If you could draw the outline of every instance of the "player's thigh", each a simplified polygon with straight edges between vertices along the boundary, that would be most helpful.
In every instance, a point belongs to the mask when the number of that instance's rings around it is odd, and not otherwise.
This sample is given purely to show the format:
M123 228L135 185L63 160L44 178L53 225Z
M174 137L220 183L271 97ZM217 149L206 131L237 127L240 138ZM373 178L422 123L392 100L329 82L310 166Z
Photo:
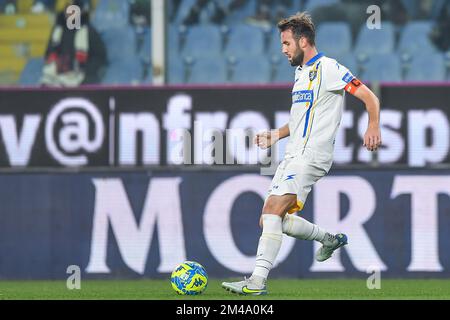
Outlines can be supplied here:
M276 190L278 187L283 178L286 166L288 165L290 161L286 160L283 160L278 166L273 177L271 182L270 185L266 199L267 200L270 195L271 195L272 191Z
M280 188L283 190L295 190L297 195L297 199L303 206L306 202L306 200L314 184L319 180L326 174L326 170L314 164L305 161L299 162L293 161L288 166L285 171L286 178L284 178L282 187ZM297 202L294 204L297 205Z

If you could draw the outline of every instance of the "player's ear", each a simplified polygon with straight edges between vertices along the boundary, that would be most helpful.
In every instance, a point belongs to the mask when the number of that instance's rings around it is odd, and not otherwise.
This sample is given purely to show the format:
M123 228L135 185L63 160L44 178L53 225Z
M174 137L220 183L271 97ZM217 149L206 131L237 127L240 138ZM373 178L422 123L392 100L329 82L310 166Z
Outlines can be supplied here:
M299 40L299 44L300 48L304 49L305 48L308 46L308 42L309 43L307 38L305 37L301 37Z

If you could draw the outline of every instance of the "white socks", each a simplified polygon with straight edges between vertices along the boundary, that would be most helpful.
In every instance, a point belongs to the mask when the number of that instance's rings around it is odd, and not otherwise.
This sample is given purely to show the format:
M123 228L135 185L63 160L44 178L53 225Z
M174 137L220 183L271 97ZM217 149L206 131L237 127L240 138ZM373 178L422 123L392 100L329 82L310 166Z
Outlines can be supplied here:
M326 231L304 219L296 215L292 214L286 214L283 220L282 225L282 229L283 233L301 240L316 240L320 242L324 242Z
M262 218L263 224L263 229L262 234L259 240L256 259L256 265L251 277L262 284L268 276L269 272L272 268L281 246L282 240L282 233L284 233L295 238L305 240L315 240L321 242L325 240L326 231L304 219L293 214L286 214L283 221L280 216L272 214L263 214Z
M262 218L263 224L263 229L262 234L259 240L256 259L256 265L251 278L258 279L266 279L273 265L281 246L282 240L282 221L281 217L273 214L263 214Z

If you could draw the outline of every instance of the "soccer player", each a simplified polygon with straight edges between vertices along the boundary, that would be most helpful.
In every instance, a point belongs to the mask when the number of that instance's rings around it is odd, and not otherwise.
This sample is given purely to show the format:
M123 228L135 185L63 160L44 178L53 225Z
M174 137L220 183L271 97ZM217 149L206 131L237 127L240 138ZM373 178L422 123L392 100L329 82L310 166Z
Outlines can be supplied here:
M372 91L363 84L344 66L318 52L315 46L315 28L310 16L304 12L282 20L278 24L283 52L292 66L296 66L289 123L279 129L255 135L255 143L262 148L269 148L280 139L290 136L284 159L279 165L272 181L261 215L262 234L259 240L256 258L256 265L251 276L243 281L222 283L222 287L229 291L246 295L259 295L267 293L266 280L280 249L283 233L298 239L319 241L322 245L315 255L315 259L321 262L330 258L335 250L347 244L347 236L341 233L334 235L324 230L320 227L296 215L291 214L301 210L313 185L331 169L335 137L341 120L345 92L352 94L364 102L369 117L368 126L364 136L364 146L370 151L375 151L381 144L381 137L379 125L379 101Z

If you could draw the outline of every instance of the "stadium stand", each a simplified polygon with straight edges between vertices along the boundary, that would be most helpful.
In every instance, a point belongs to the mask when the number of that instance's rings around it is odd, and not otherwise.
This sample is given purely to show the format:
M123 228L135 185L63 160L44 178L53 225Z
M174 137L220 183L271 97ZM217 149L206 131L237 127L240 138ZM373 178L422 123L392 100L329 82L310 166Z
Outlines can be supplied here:
M379 81L394 82L398 82L402 80L402 73L400 60L397 54L393 53L381 53L383 54L371 55L369 61L365 64L363 72L361 78L364 81Z
M342 65L344 66L352 72L355 76L359 76L359 75L361 71L356 58L352 53L350 53L340 56L334 56L328 55L333 58ZM325 54L327 54L326 51Z
M193 61L192 65L188 79L188 83L193 84L214 84L223 83L227 82L227 69L224 60L217 56L210 56L197 59Z
M178 25L182 24L185 18L188 16L189 12L197 0L183 0L185 1L181 1L180 6L176 15L175 22Z
M270 42L268 50L267 50L272 59L273 58L279 59L284 58L284 56L281 51L281 46L280 35L277 29L274 29L271 33L270 38Z
M20 76L19 84L25 86L31 86L38 85L41 76L43 65L44 67L44 59L42 58L32 58L28 60L28 61Z
M143 41L139 42L139 40L136 44L136 49L140 59L146 65L151 63L151 29L149 28L145 31L145 35L141 40ZM176 47L175 50L177 49Z
M209 71L215 60L221 61L214 83L251 83L254 76L256 83L279 82L290 82L293 77L293 71L282 54L278 30L274 21L276 13L272 4L269 25L255 23L262 3L258 0L245 0L203 1L202 7L196 11L191 10L202 1L196 0L169 0L172 21L167 29L168 56L167 75L168 83L194 83L211 82L207 75L200 74ZM353 20L339 19L331 21L322 21L316 24L317 30L316 40L318 49L347 67L354 73L372 81L424 81L428 79L438 81L446 80L449 75L450 56L442 46L436 46L431 34L436 32L437 21L442 18L446 1L434 0L427 6L420 6L417 1L400 0L408 17L407 23L402 24L391 16L386 14L380 29L369 30L365 23L360 22L355 26ZM0 84L34 85L36 77L31 75L37 68L37 61L44 56L56 12L64 9L69 0L42 1L45 9L35 7L40 0L17 0L13 9L5 7L6 0L0 0L0 10L6 14L0 14ZM152 78L151 65L151 33L148 28L142 33L132 23L129 0L92 0L91 15L92 23L99 32L106 45L110 65L102 83L135 82L150 83ZM304 10L319 12L322 8L352 5L350 0L293 0L279 2L290 14ZM248 70L244 63L249 56L251 61L261 61L261 67L250 75L244 75L242 70ZM427 59L418 55L429 57L427 71L419 70L415 64L425 65ZM182 24L192 12L199 15L188 24ZM222 20L216 18L218 8L224 10L225 14ZM136 76L137 63L129 64L125 60L139 61L140 74ZM392 69L389 77L383 69ZM389 66L383 63L383 57L395 57L384 60ZM132 69L124 72L125 67Z
M142 77L142 66L139 60L133 59L128 59L126 60L120 60L111 65L107 70L105 75L102 81L102 84L110 84L114 85L123 84L140 84Z
M14 84L19 80L20 75L26 64L28 59L40 57L44 55L51 29L51 19L47 14L33 15L26 13L21 13L13 15L0 15L0 83L5 84Z
M241 23L247 18L255 15L256 13L256 9L257 1L255 0L249 0L247 1L246 1L244 6L243 6L238 10L234 11L230 14L229 15L226 20L227 24L232 25L239 23Z
M414 55L405 78L405 80L410 81L442 81L446 80L446 73L444 57L441 53L429 53L425 55Z
M437 51L434 45L431 41L429 36L431 32L433 26L430 21L413 21L407 24L401 33L400 39L398 47L398 52L402 54L407 54L408 56L418 52L418 51L433 52Z
M364 61L366 59L371 55L376 54L383 54L392 53L394 49L395 45L395 41L394 26L389 22L385 22L381 24L381 29L368 29L366 25L362 25L356 41L354 52L356 53L357 59Z
M321 24L318 28L316 36L317 40L317 47L331 57L338 57L343 56L350 53L352 45L352 38L351 31L349 25L344 22L330 22Z
M198 58L213 55L219 55L222 49L223 44L223 40L222 34L218 26L214 25L201 25L197 26L194 26L189 29L186 36L186 41L185 45L183 49L183 55L191 55Z
M168 83L173 84L179 84L186 83L187 77L187 70L186 65L182 58L180 57L172 57L169 55L168 71L167 73Z
M270 63L265 56L260 55L256 56L242 56L236 59L236 60L232 65L231 79L230 80L234 83L251 83L260 84L269 83L271 79L271 67Z
M227 55L232 56L245 56L249 55L258 56L263 55L265 51L265 43L264 32L260 28L253 26L242 24L236 25L231 28L229 37L227 45L225 50Z
M112 28L106 29L100 34L105 44L108 56L108 60L111 65L118 61L131 59L129 58L137 55L137 50L136 35L131 26L127 26L122 28Z
M295 68L290 65L287 60L282 60L274 64L275 68L273 77L272 78L272 82L277 83L291 83L294 79L294 72Z
M321 7L327 6L335 4L339 2L339 0L314 0L312 1L310 0L306 2L305 10L309 12L311 12L315 9Z
M119 0L99 0L95 9L92 20L92 23L96 29L100 32L113 28L117 29L126 28L129 24L129 4L127 1Z

